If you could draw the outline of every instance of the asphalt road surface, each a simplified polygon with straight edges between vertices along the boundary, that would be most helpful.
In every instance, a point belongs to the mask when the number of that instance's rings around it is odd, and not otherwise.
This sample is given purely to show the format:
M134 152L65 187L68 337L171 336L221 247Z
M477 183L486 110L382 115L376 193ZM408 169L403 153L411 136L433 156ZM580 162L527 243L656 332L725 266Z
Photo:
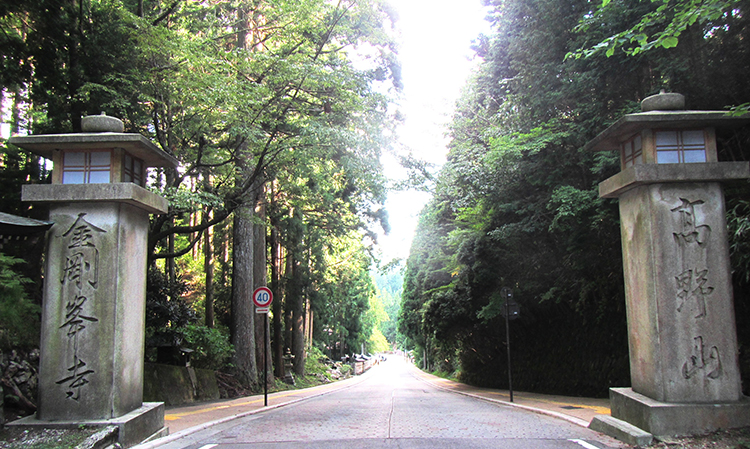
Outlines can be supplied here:
M597 449L620 446L615 440L564 420L468 397L436 388L418 379L412 368L395 355L388 360L373 368L364 381L308 400L219 424L160 446L160 449L268 449L285 448L298 449L364 448L413 448L417 449L472 448Z

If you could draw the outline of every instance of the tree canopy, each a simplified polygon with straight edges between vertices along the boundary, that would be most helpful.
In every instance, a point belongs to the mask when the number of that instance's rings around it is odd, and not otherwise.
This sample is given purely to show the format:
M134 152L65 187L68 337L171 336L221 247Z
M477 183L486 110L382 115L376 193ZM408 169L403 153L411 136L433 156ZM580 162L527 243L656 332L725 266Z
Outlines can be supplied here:
M449 158L439 174L433 198L423 211L407 264L399 328L436 369L458 371L463 380L481 385L506 387L504 376L506 365L502 287L513 288L522 316L509 325L514 346L514 384L523 389L556 393L605 395L610 385L629 385L626 328L617 202L598 198L598 183L619 171L619 161L615 155L583 152L584 144L625 113L637 112L640 100L662 89L686 94L690 109L721 109L750 100L750 92L741 80L747 69L746 2L734 2L728 11L723 2L613 0L599 5L583 0L515 0L487 2L495 32L476 41L476 52L483 60L464 90L453 117ZM720 152L725 160L747 160L747 132L739 129L722 136ZM746 204L749 192L745 184L728 192L729 204ZM748 218L735 215L735 242L744 235L741 226ZM649 37L630 37L633 30L647 30ZM747 282L737 279L735 291L747 290ZM738 260L737 272L745 274L750 267ZM738 296L738 307L745 307L743 297Z
M391 106L401 86L391 8L379 0L212 0L201 2L149 0L41 0L37 2L10 1L0 6L0 54L3 106L12 108L11 133L59 133L80 131L81 116L103 113L123 119L126 131L141 133L180 161L178 169L152 170L147 187L170 200L169 213L151 218L148 251L151 268L149 337L169 332L197 340L200 333L189 327L200 319L232 336L235 369L246 384L256 383L254 313L247 314L250 291L269 277L283 306L273 318L289 330L284 316L291 314L303 324L291 334L275 334L275 352L280 353L302 337L308 347L315 332L302 333L305 326L313 327L312 315L300 312L326 310L328 301L341 303L345 318L319 321L345 330L345 348L368 339L374 328L361 319L375 293L369 275L370 258L367 248L377 227L388 227L384 210L385 180L378 157L387 147L396 118ZM2 211L33 214L15 198L22 182L48 182L45 163L1 142L5 152L0 160L0 176L13 189L3 190ZM350 258L343 266L334 261Z

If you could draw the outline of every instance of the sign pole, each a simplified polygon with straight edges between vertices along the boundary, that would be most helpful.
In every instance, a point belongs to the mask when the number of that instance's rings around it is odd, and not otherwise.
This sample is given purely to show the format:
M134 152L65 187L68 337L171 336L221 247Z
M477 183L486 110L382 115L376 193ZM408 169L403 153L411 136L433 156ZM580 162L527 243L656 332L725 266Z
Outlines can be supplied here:
M273 300L273 292L268 288L264 286L255 289L253 293L253 301L256 306L256 313L260 313L265 315L264 321L263 362L263 373L264 395L264 406L268 406L268 386L267 382L268 364L268 345L266 344L268 340L268 321L269 307Z
M505 305L506 312L505 316L506 332L507 357L508 361L508 376L509 388L510 402L514 402L512 383L511 366L511 353L510 344L509 321L509 304L507 299Z
M263 378L264 386L264 406L268 406L268 392L267 375L268 369L267 365L268 347L267 343L268 341L268 312L264 316L264 343L263 341L264 349L264 361L263 366L264 374Z
M518 317L518 306L513 300L513 290L507 287L503 287L501 290L501 296L505 299L504 306L504 313L506 328L506 345L507 351L508 373L509 394L510 402L514 402L512 383L511 351L509 325L509 321Z

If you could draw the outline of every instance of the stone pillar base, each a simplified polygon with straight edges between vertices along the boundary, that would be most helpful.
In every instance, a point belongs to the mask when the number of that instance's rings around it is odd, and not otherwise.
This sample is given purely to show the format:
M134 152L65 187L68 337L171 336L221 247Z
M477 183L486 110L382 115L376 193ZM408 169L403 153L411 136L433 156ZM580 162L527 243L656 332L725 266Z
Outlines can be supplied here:
M58 429L77 428L81 425L95 427L117 426L118 430L118 441L123 448L131 447L152 439L168 435L168 430L164 425L164 404L160 402L145 403L139 408L117 418L105 420L57 421L46 421L36 419L36 414L7 424L7 426L20 427L53 428Z
M745 398L739 402L710 404L694 403L666 403L657 401L635 392L630 388L611 388L610 393L610 404L612 417L625 421L655 436L680 436L705 434L721 429L729 429L750 426L750 398Z

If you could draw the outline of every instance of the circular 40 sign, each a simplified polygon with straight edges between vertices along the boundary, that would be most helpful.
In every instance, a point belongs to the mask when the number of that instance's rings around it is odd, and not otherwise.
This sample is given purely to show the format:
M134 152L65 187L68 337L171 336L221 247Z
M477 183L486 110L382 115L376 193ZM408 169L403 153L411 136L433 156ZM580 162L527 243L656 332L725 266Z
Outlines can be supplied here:
M253 301L256 306L264 308L269 306L272 302L273 298L273 294L269 288L265 287L258 287L253 293Z

